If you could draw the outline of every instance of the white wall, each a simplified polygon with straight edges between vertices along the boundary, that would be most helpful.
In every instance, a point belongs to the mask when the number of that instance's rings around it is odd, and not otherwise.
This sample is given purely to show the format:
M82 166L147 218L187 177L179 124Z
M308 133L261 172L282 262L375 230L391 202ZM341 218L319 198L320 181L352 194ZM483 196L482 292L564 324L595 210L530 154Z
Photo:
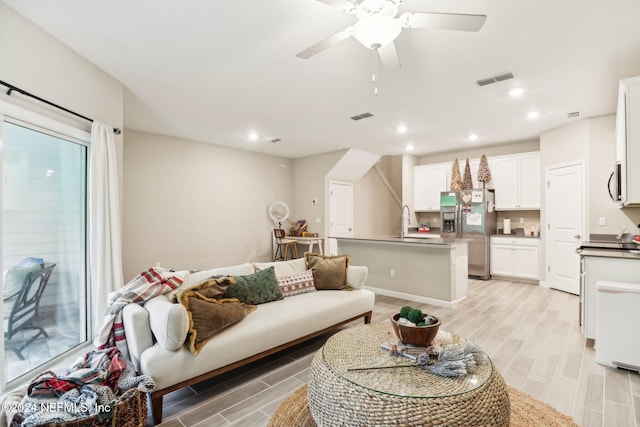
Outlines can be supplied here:
M587 233L592 234L610 234L617 233L622 226L626 227L626 232L634 234L640 233L636 226L640 223L640 208L630 208L620 209L611 200L607 188L607 183L615 162L615 115L608 115L589 120L589 166L587 175L589 200L587 207L588 212L587 223ZM600 226L598 220L602 217L606 218L606 225Z
M123 85L118 81L58 41L4 4L0 2L0 78L4 81L61 106L93 119L101 121L113 127L123 128ZM30 108L42 113L49 111L49 116L77 121L72 116L49 107L18 94L9 97L3 96L4 100L22 105L29 104ZM115 137L120 161L122 154L122 135ZM81 123L89 128L90 124L80 118ZM5 86L0 86L3 95Z
M400 233L401 208L375 168L371 168L361 179L354 184L354 234L359 235L365 234L374 235L383 235L396 234ZM398 171L393 169L394 162L391 157L387 156L381 158L377 164L393 188L393 182L397 183L397 178L392 173ZM394 188L399 197L401 193Z
M545 172L548 167L578 160L584 160L585 170L585 237L588 238L589 234L610 234L617 233L621 226L626 226L628 232L637 233L636 224L640 223L640 208L619 209L609 198L606 186L615 161L615 119L613 114L595 118L582 120L544 133L540 137L541 169L541 179L544 180ZM546 241L543 227L541 234L541 260L546 260ZM544 191L541 195L541 225L546 224L545 211L545 199ZM606 217L607 225L603 226L598 225L600 217ZM543 283L546 279L546 266L541 272Z
M285 229L292 225L296 220L305 219L309 222L308 231L318 233L322 236L326 236L328 232L328 226L326 212L327 208L325 197L325 177L333 167L345 155L346 149L314 156L298 158L293 161L293 192L290 221ZM318 202L315 204L311 203L314 198ZM320 222L316 223L316 218L320 218Z
M125 279L129 278L157 262L166 267L177 269L202 269L254 261L266 261L272 258L271 237L274 226L268 214L268 207L275 201L291 202L293 196L292 185L292 160L138 131L126 130L124 167L126 179L123 246Z

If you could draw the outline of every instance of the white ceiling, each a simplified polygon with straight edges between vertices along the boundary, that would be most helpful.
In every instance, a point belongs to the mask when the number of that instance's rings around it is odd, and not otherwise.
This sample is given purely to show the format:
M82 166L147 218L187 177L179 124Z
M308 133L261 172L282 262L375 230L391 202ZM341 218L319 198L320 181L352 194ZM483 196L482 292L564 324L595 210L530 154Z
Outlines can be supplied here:
M355 22L354 16L315 0L3 0L5 3L123 83L127 89L125 96L125 127L292 158L352 147L385 155L403 154L406 142L413 142L416 155L534 139L545 131L581 119L615 112L618 79L640 75L640 0L405 0L399 12L412 11L481 14L488 17L479 33L405 29L395 41L402 68L378 71L379 96L373 96L371 51L351 38L305 61L295 56L299 51ZM475 81L508 71L516 78L480 88ZM507 93L515 85L525 89L524 95L514 100ZM375 117L355 122L348 118L368 111ZM538 120L528 120L526 114L534 109L540 112ZM251 130L259 133L259 141L252 142L246 137ZM409 132L399 136L395 129L402 122ZM580 119L569 119L566 114L579 110ZM466 136L475 132L480 138L472 144Z

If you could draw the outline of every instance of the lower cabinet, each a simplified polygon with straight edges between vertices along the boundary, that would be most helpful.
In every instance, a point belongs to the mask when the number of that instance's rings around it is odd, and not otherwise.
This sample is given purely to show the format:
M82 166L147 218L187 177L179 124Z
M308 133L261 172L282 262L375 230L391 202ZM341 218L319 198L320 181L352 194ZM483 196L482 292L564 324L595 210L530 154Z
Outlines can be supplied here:
M580 298L582 331L585 338L596 339L597 299L597 290L596 286L598 281L612 281L638 283L640 280L640 259L634 258L626 258L599 256L583 256L581 258L582 279Z
M539 239L523 237L507 237L498 236L491 237L490 250L490 271L491 275L501 276L516 279L539 280Z

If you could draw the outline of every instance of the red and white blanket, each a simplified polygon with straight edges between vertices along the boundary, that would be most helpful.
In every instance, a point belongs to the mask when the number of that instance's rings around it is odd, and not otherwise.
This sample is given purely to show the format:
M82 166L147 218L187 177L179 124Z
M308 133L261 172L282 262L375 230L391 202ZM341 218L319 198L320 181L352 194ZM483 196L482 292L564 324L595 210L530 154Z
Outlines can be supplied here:
M128 303L137 303L141 304L156 296L169 292L179 287L188 271L177 272L159 267L152 267L139 274L112 297L106 310L102 328L93 342L99 350L116 346L124 358L130 360L122 319L122 310Z

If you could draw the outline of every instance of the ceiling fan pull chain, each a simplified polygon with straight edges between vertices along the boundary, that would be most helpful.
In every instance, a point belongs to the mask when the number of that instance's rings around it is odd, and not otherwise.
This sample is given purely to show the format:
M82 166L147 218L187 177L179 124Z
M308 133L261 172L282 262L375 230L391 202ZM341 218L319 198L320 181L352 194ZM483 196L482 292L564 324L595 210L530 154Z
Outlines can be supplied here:
M374 45L372 49L373 58L372 59L373 67L372 82L374 85L374 96L378 96L378 90L376 78L376 74L378 61L378 50L379 46Z

